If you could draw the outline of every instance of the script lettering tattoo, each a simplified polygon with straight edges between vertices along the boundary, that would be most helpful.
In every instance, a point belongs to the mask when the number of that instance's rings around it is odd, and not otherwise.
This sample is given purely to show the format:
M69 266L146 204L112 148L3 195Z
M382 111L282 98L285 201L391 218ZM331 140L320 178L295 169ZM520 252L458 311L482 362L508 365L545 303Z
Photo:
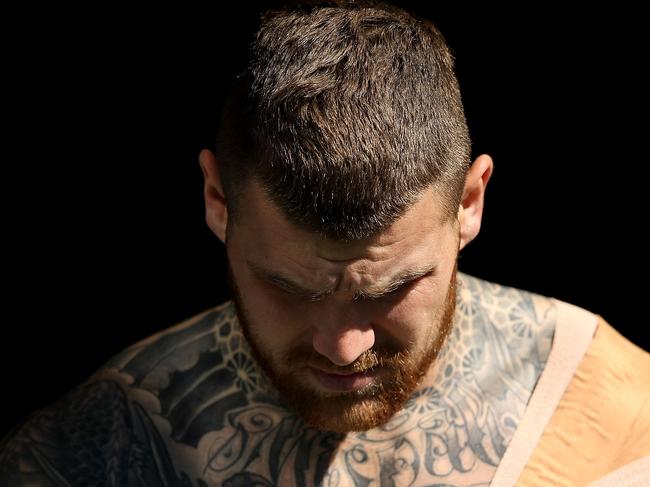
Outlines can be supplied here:
M488 485L521 418L550 351L557 313L551 300L531 293L498 285L459 273L456 315L452 331L438 359L440 369L434 384L417 390L399 413L387 423L370 431L342 435L310 429L286 407L255 362L242 335L231 301L126 349L70 395L30 417L28 422L0 443L0 485L95 485L145 486L162 485L191 487L222 486L327 486Z

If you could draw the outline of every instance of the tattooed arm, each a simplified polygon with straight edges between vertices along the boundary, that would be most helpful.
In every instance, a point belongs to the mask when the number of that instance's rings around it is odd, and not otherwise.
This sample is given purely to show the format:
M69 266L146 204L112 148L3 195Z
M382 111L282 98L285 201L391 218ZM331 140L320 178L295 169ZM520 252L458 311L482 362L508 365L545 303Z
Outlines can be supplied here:
M277 421L281 410L283 416L290 416L273 401L255 405L248 397L259 392L259 376L242 344L243 337L233 326L234 311L228 305L209 310L135 344L116 356L84 383L56 402L30 415L25 423L13 429L0 443L0 485L4 487L31 486L84 486L94 485L147 487L162 486L204 487L208 485L201 477L210 469L215 470L218 485L273 485L255 473L239 471L241 457L229 458L229 448L240 440L226 416L232 409L238 411L236 424L250 430L244 433L256 438L265 425L290 424ZM203 453L211 459L211 467L200 466L198 442L212 431L217 431L212 448ZM299 423L291 414L288 422ZM220 442L223 435L230 437L227 442ZM253 442L246 441L239 446L245 447ZM284 431L283 438L292 436Z
M139 404L129 401L123 389L115 382L103 380L82 385L50 406L32 414L25 424L15 429L0 443L0 485L9 487L20 486L83 486L96 485L119 486L191 486L186 476L178 475L174 470L163 441L147 414Z

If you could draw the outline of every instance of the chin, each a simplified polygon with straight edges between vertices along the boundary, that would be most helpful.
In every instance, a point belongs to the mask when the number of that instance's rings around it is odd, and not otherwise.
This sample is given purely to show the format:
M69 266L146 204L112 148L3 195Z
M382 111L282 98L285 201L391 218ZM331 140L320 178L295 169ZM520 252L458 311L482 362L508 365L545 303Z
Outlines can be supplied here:
M340 433L357 432L367 431L380 426L388 422L394 414L401 409L401 405L397 407L390 407L374 399L364 399L356 401L356 404L341 408L340 401L334 401L330 402L331 407L322 408L326 410L313 410L309 412L302 411L303 414L299 414L308 426L323 431L328 431Z
M386 384L376 383L358 390L344 393L329 393L319 389L308 387L303 383L299 385L288 378L277 385L285 399L287 407L301 417L307 426L323 431L342 433L366 431L380 426L386 423L397 413L402 409L410 394L410 388L398 387L394 384Z

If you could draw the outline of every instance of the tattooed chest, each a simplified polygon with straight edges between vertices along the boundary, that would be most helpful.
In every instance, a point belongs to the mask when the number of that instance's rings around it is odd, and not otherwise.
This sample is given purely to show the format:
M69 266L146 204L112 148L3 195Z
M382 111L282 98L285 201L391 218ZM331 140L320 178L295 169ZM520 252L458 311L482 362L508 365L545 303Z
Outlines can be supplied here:
M440 458L434 459L432 454L426 459L424 448L418 448L408 441L401 441L382 450L370 449L360 444L355 445L334 455L314 456L309 459L302 458L299 453L295 451L295 457L282 463L269 458L261 459L248 466L245 471L232 470L219 472L210 468L202 475L204 485L243 486L311 486L344 487L388 486L457 485L488 486L495 472L495 467L478 461L474 462L469 470L459 464L457 469L450 463Z
M289 415L283 417L260 409L248 412L231 427L207 436L186 466L186 473L193 472L197 485L250 486L353 486L468 485L488 485L500 460L499 452L485 433L477 430L470 432L447 421L444 411L431 411L427 414L415 414L408 409L380 429L367 432L343 435L321 432L304 427L302 422Z

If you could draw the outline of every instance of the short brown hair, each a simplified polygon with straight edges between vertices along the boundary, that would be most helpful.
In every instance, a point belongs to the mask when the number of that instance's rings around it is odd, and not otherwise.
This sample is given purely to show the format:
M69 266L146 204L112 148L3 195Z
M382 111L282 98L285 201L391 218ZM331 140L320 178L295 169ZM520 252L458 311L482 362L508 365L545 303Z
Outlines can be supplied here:
M220 162L230 219L238 218L238 203L245 192L245 183L253 177L293 224L345 242L368 237L385 229L409 208L426 188L435 187L441 196L445 222L457 214L470 157L470 141L451 53L443 37L432 22L383 2L359 1L298 2L262 13L260 25L251 43L246 68L234 78L222 112L217 136L216 155Z

